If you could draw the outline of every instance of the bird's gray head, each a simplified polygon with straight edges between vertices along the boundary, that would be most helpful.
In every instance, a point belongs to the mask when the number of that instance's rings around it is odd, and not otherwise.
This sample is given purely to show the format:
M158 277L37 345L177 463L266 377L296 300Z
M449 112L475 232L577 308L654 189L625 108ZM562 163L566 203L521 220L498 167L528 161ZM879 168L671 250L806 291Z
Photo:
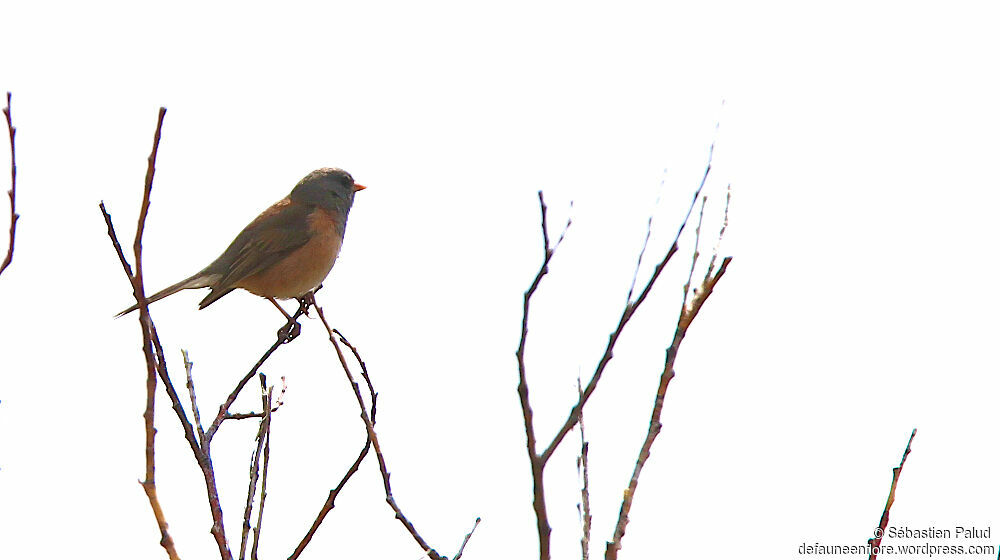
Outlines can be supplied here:
M344 170L337 168L321 168L310 173L299 182L290 193L290 198L294 202L317 206L330 210L341 211L346 215L352 205L355 193L366 188L362 185L355 183L352 176Z

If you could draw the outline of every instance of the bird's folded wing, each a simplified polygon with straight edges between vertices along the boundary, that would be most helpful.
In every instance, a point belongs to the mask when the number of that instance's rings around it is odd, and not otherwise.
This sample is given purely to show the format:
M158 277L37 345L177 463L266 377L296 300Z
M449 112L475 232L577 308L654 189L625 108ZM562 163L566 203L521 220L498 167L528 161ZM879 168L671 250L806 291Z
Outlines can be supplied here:
M290 204L287 199L273 206L260 215L243 230L212 267L223 274L213 286L213 291L227 290L238 285L241 280L264 271L307 243L311 237L308 216L312 209L306 205Z

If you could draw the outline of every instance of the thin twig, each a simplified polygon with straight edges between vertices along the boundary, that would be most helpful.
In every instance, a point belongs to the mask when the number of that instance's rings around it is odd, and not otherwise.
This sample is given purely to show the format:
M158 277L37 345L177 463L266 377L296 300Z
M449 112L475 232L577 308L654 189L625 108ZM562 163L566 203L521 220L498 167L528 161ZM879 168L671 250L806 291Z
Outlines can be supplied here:
M115 233L111 217L101 202L100 207L108 228L108 234L130 281L140 312L138 317L143 338L143 351L147 366L147 409L146 414L147 444L147 462L153 458L152 445L155 428L153 424L153 401L156 381L154 371L162 382L187 439L203 473L213 520L211 531L219 548L222 560L232 560L232 554L227 545L212 461L207 449L203 449L186 414L168 373L163 349L148 310L148 302L145 296L142 278L141 241L148 212L156 159L165 109L160 108L153 147L149 157L143 196L133 247L136 260L136 270L134 276ZM146 479L143 484L161 531L161 543L170 553L174 546L166 531L166 524L156 496L153 470L148 462Z
M126 273L133 287L133 291L141 305L140 316L140 323L143 339L143 351L147 371L146 394L146 404L143 416L145 430L145 478L140 482L146 494L161 534L160 543L171 559L179 558L172 538L169 533L165 515L159 502L155 481L155 398L157 381L158 365L154 352L153 335L141 279L141 250L136 252L136 272L134 276L125 256L114 230L110 215L106 210L102 201L100 207L108 228L108 233ZM139 224L137 228L137 244L141 237L141 225L148 210L149 202L148 194L151 189L153 172L163 120L165 109L160 108L153 146L149 159L144 193L144 203L141 209Z
M287 388L286 380L285 376L281 376L281 389L278 396L274 401L269 411L271 413L277 412L280 407L284 404L284 398ZM254 418L262 418L269 412L255 412L251 411L246 413L227 413L224 420L236 420Z
M334 489L330 490L328 497L322 508L306 534L297 546L293 553L289 556L289 560L294 560L298 558L312 539L328 513L334 509L335 505L335 501L340 492L346 485L349 480L358 470L361 463L371 448L371 440L369 436L357 458L342 478L340 482Z
M626 302L631 302L638 276L648 245L649 240L651 236L651 230L653 218L652 213L647 220L647 225L643 243L642 243L627 295Z
M258 512L257 523L253 530L254 536L253 544L251 552L251 560L258 560L258 547L260 539L264 509L267 493L267 480L269 461L270 439L272 412L273 386L268 389L264 406L266 413L265 417L263 421L264 427L264 435L265 443L263 451L263 459L261 477L261 492L258 507Z
M6 255L2 263L0 263L0 275L11 263L13 258L16 227L17 222L20 216L17 214L15 205L16 191L16 168L15 145L15 138L16 128L12 125L12 120L10 104L11 100L11 92L7 92L7 103L3 111L6 118L9 133L11 160L11 187L8 193L10 204L10 213L9 246Z
M571 410L567 418L541 456L543 463L547 462L563 439L575 425L582 409L593 393L606 367L612 358L615 345L628 322L645 300L658 279L662 271L679 248L678 243L680 238L688 223L695 204L703 190L711 170L714 147L714 142L710 147L707 165L698 188L695 192L690 205L670 248L655 268L651 276L637 298L633 301L627 302L616 328L609 337L608 343L591 379L584 390L583 395Z
M293 560L298 558L315 535L328 513L334 509L337 496L351 478L359 469L361 463L367 455L372 445L371 435L366 428L366 441L357 458L341 479L337 486L331 489L323 506L309 529L288 559ZM368 388L371 403L370 416L372 425L376 423L377 403L377 394L374 389L367 368L358 351L337 329L331 331L337 334L341 340L352 352L361 369L361 374L365 380Z
M192 373L194 364L190 360L187 350L182 349L182 354L186 377L186 385L188 389L191 403L192 413L194 420L194 424L198 434L200 445L204 446L205 440L205 435L200 416L200 411L197 405L195 388Z
M252 454L249 472L249 484L244 513L244 517L241 535L240 560L244 560L251 526L250 521L260 470L260 462L265 439L266 425L269 415L265 415L261 420L256 438L258 445ZM265 374L261 373L258 376L261 386L262 403L264 410L270 410Z
M240 420L256 418L263 418L266 414L276 412L279 407L275 406L266 412L254 412L254 411L242 413L226 413L224 420Z
M629 519L628 517L636 492L641 471L649 457L653 443L662 429L661 416L665 395L670 382L675 375L674 366L678 351L690 325L726 271L732 258L725 256L717 273L713 277L709 271L699 288L695 289L689 306L688 299L691 295L691 284L700 254L700 236L707 197L702 197L702 201L695 233L695 244L688 276L683 289L683 296L677 324L671 345L666 350L665 361L655 398L645 439L640 449L628 487L624 493L612 540L607 543L605 560L616 560ZM693 206L704 186L710 171L714 145L714 141L709 150L708 163L697 193L682 224L681 231L687 223ZM727 196L724 224L720 231L720 243L727 222L729 198ZM671 250L675 250L681 232L679 231ZM713 255L709 268L713 267L717 255Z
M544 468L565 437L578 423L584 407L595 390L602 375L613 356L613 350L625 327L646 299L666 266L679 248L679 240L688 224L694 207L704 188L711 170L714 147L714 141L710 147L706 167L699 186L695 192L685 216L671 245L636 298L632 299L638 274L647 245L651 221L647 225L647 238L641 249L633 279L629 288L628 297L617 326L609 336L608 342L591 378L553 438L543 451L539 452L533 424L533 412L530 405L524 357L530 301L543 277L548 271L554 248L550 247L547 223L547 210L542 193L539 191L544 258L535 277L524 297L520 342L516 354L519 376L518 391L525 427L527 449L531 467L533 487L533 503L539 540L539 560L550 560L551 527L548 521L544 491ZM728 263L728 259L723 264L720 276Z
M701 228L703 224L704 212L707 202L707 196L703 196L701 202L698 220L695 229L695 235L694 248L692 254L692 260L687 279L683 287L682 310L686 305L690 292L695 270L700 256L700 242Z
M145 216L148 212L149 199L155 167L155 163L165 111L162 107L159 112L153 145L148 161L143 203L137 227L135 242L133 246L137 273L131 279L134 291L143 304L141 313L145 320L140 320L143 333L143 349L147 366L146 405L144 415L146 442L145 456L146 460L145 480L141 483L149 500L161 532L161 545L166 549L169 556L173 559L177 554L167 528L167 523L158 501L155 480L155 398L157 382L157 365L152 351L153 347L149 327L150 321L143 292L142 279L141 238Z
M332 329L325 318L321 307L316 306L317 313L326 329L346 375L352 387L361 410L361 416L376 454L381 472L387 503L394 512L396 517L410 534L414 540L431 560L445 560L423 538L398 506L393 496L390 483L390 475L370 416L366 407L358 384L352 375Z
M705 277L703 281L707 281L714 271L717 258L720 253L721 243L727 229L729 221L729 210L732 194L731 184L727 184L726 197L723 213L723 218L718 237L708 266L706 269Z
M888 497L882 514L880 520L878 528L875 533L875 537L868 539L869 546L872 551L869 556L869 560L876 560L879 547L886 528L888 524L889 512L894 502L896 488L905 462L911 450L911 444L917 432L916 427L912 431L905 449L899 466L892 469L893 474Z
M477 517L474 524L473 528L466 534L460 547L456 553L451 560L460 560L463 554L465 549L473 534L480 524L481 522L481 518Z
M548 521L545 500L543 474L545 461L537 450L537 442L533 422L533 413L530 403L524 355L528 330L528 322L531 298L537 289L542 279L548 272L548 266L571 223L568 219L555 246L550 246L547 219L547 209L542 191L538 191L541 219L541 225L543 240L543 261L532 283L524 294L520 342L516 354L519 375L518 392L526 433L526 445L532 474L533 488L533 507L535 511L537 531L539 536L539 560L548 560L550 556L549 548L551 532L551 527Z
M697 290L690 305L683 306L680 314L672 343L666 352L665 362L655 397L647 434L638 455L631 479L622 501L612 541L607 543L605 560L616 560L628 521L628 515L635 496L639 477L644 466L649 457L652 445L662 428L660 420L666 391L674 375L674 366L677 353L691 323L713 291L716 285L725 273L732 259L725 256L717 273Z
M589 481L589 443L586 438L583 412L581 411L579 424L581 444L580 454L577 463L578 470L582 477L581 500L580 511L582 527L581 545L582 555L582 560L589 560L592 516L590 504ZM582 397L582 381L578 376L578 392Z
M141 243L149 207L153 181L155 173L155 166L159 145L163 120L165 116L166 108L160 107L156 130L154 134L153 147L147 159L148 164L146 174L140 213L138 218L133 247L136 265L136 273L133 282L140 290L140 296L143 281L142 268L142 247ZM139 304L148 305L143 296Z
M281 346L294 340L298 333L297 324L297 319L306 313L310 303L303 299L300 303L299 307L287 322L278 332L277 339L261 357L245 376L240 380L219 409L218 413L206 433L206 441L208 446L211 442L222 423L226 419L229 409L235 401L245 386L267 359Z
M185 436L202 472L206 487L206 492L213 521L210 531L215 539L220 551L220 556L225 560L232 560L232 554L229 549L224 527L223 514L214 470L214 466L210 451L210 444L206 441L205 445L200 446L191 423L188 419L182 405L181 400L167 371L165 355L155 326L150 317L149 322L151 336L157 360L157 371L172 404L172 408L182 426ZM140 309L146 308L146 302Z

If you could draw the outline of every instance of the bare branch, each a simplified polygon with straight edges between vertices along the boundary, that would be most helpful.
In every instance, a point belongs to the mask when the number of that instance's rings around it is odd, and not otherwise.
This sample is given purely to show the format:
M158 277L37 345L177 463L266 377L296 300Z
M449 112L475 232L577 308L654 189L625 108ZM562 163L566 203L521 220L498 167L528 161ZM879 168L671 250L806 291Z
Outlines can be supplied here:
M539 560L550 560L551 527L548 521L545 501L544 468L565 437L581 420L583 408L596 389L602 375L613 356L613 349L628 323L647 298L667 264L678 251L680 238L688 224L695 205L700 197L711 171L714 143L710 147L705 171L672 243L634 300L638 274L647 249L651 231L652 219L647 222L647 232L636 263L636 269L629 287L625 306L616 327L611 333L604 351L587 385L579 390L579 398L549 444L539 453L530 403L524 358L530 301L548 269L554 250L550 245L547 220L547 210L542 193L539 191L543 249L543 261L533 281L524 295L520 342L516 354L519 375L518 392L525 426L526 444L531 468L533 488L533 502L539 539ZM727 257L716 277L705 282L705 290L695 293L695 300L690 308L686 305L690 279L685 286L685 298L678 330L685 331L729 263ZM583 555L588 557L589 517L589 511L584 516ZM664 375L667 383L673 375L672 364L673 354L668 348L669 375ZM659 430L658 421L650 424L654 439ZM587 445L583 438L581 460L585 460ZM589 502L585 481L583 500ZM655 416L659 417L659 407L655 408ZM698 260L696 248L694 259ZM622 515L627 519L627 511Z
M655 268L653 273L636 300L627 302L616 328L609 337L609 341L591 379L584 390L583 395L571 410L567 418L541 456L542 463L546 463L565 436L575 425L582 409L593 393L605 369L612 358L614 348L626 325L645 300L658 279L662 271L679 248L678 243L681 236L688 223L695 204L703 189L711 169L711 160L714 147L714 142L709 152L709 160L700 185L694 194L692 201L670 248Z
M107 233L112 243L117 255L131 284L134 275L131 267L123 253L123 250L117 238L110 215L105 206L103 201L100 201L99 206L107 226Z
M674 375L674 365L678 351L691 323L713 291L715 286L725 273L732 258L725 256L717 273L707 281L696 291L691 303L682 307L672 343L666 352L665 362L655 397L647 434L639 452L630 482L624 494L612 541L608 542L605 555L606 560L616 560L628 521L628 515L635 496L639 477L644 466L649 457L652 445L662 428L660 420L666 391Z
M143 294L142 259L142 248L141 243L145 225L145 221L148 213L155 169L156 158L158 151L163 121L166 109L161 107L159 111L157 126L154 134L153 145L151 152L147 159L148 164L143 192L143 196L133 246L133 250L136 261L136 272L132 282L136 288L140 305L148 305Z
M250 379L254 377L261 366L279 347L294 340L299 331L298 318L305 314L312 303L312 299L302 298L299 302L299 307L287 322L278 332L277 339L261 357L251 369L238 383L221 406L217 415L206 433L206 441L208 446L228 414L228 411Z
M638 276L638 274L646 252L651 234L651 229L653 217L651 213L647 221L647 226L644 238L637 260L636 265L627 295L626 302L631 302Z
M315 520L294 551L289 560L298 558L315 535L328 513L334 509L337 496L351 478L359 469L361 463L367 455L372 445L371 435L366 428L366 441L358 456L335 488L331 489L325 502ZM332 332L337 334L340 339L352 352L361 369L361 374L366 382L371 402L370 417L372 425L376 423L377 404L377 394L374 389L365 364L356 348L348 342L346 338L336 329L332 329Z
M580 513L582 528L581 544L582 560L589 560L592 518L590 502L589 485L589 443L586 438L583 412L581 411L579 424L581 444L580 454L577 462L577 466L582 478ZM578 394L582 397L582 381L578 376Z
M551 528L547 518L547 512L545 503L543 474L545 461L538 453L533 423L533 413L530 404L524 355L527 336L530 301L542 279L548 272L548 265L571 223L571 219L567 221L555 247L550 247L547 222L547 209L542 191L538 191L541 219L541 226L543 238L543 261L531 285L524 295L520 342L516 354L519 376L518 392L525 426L527 450L531 467L533 486L533 505L536 516L536 522L539 539L539 560L548 560Z
M695 237L694 248L692 254L692 261L689 270L688 276L683 288L682 309L686 306L687 301L690 292L695 270L700 256L700 238L702 223L703 225L704 212L707 201L707 196L703 196L701 202L698 220L695 230Z
M262 421L264 445L263 452L263 458L261 478L261 493L258 508L258 514L257 523L254 529L254 539L251 554L251 560L258 560L258 547L260 540L264 508L267 494L267 478L269 462L270 436L271 420L272 416L273 386L267 389L267 393L263 396L264 402L265 417ZM262 382L264 378L261 374Z
M196 396L192 373L194 363L190 361L187 350L182 349L182 354L186 377L186 385L188 389L192 409L192 413L199 438L199 445L205 446L205 433L201 421L199 409L197 405Z
M155 325L150 317L149 322L151 336L157 359L157 369L165 390L191 449L201 469L206 486L206 491L213 522L211 531L219 548L221 557L225 560L231 560L232 554L228 547L223 521L223 514L216 481L213 462L210 451L210 444L207 440L204 446L199 445L194 429L184 410L179 396L168 373L164 352Z
M371 448L371 440L368 436L363 448L354 462L342 478L340 482L335 488L330 491L327 499L310 528L297 546L294 552L289 556L289 560L293 560L298 558L312 539L328 513L334 509L335 505L335 501L340 492L346 485L349 480L358 470L361 463Z
M146 217L148 212L156 159L165 110L160 108L153 146L149 156L143 197L133 246L136 260L136 270L134 275L124 255L109 214L101 202L100 207L108 228L108 234L133 288L140 312L138 317L143 338L143 352L147 366L147 407L145 415L147 439L147 463L146 478L142 484L149 498L162 534L161 543L169 551L174 548L172 541L166 533L166 524L156 498L153 462L153 443L156 429L153 424L155 396L156 376L161 380L191 448L197 459L204 476L213 520L212 532L223 560L233 559L226 540L215 477L210 455L207 448L203 449L185 412L167 371L164 352L148 310L148 302L145 296L142 277L141 242Z
M712 257L707 268L703 282L707 280L711 276L715 269L715 265L717 258L720 253L721 243L727 229L729 221L729 209L731 201L731 197L732 193L731 184L727 185L725 204L723 212L723 218L718 237L712 253Z
M13 258L16 227L17 222L20 216L16 212L15 202L16 194L16 171L15 138L16 128L12 125L12 120L10 104L11 100L11 92L7 92L7 103L3 111L6 118L9 134L11 161L11 187L8 193L10 204L10 215L9 246L5 257L2 263L0 263L0 274L2 274L11 263Z
M382 451L375 431L373 422L368 412L358 384L352 375L332 329L325 318L322 308L317 305L316 310L328 334L355 395L361 410L361 416L376 454L381 472L387 503L394 512L395 516L425 553L432 560L444 560L444 558L428 545L399 507L393 497L390 482L390 477ZM340 338L347 345L346 339Z
M251 526L250 521L260 470L260 462L265 439L265 433L269 428L266 424L270 417L268 413L261 420L256 438L257 442L256 450L252 454L249 472L249 485L244 513L244 518L241 536L240 560L244 560L246 556L246 549ZM263 409L269 412L270 406L265 374L261 373L258 377L260 381Z
M284 405L284 398L287 388L286 380L285 376L281 376L281 389L277 398L277 399L272 400L272 405L269 411L259 412L235 413L226 413L224 420L236 420L252 418L261 418L270 413L272 414L277 411L280 407Z
M141 483L149 500L161 532L161 544L172 558L176 555L172 539L167 531L167 523L158 502L155 483L155 429L154 422L155 396L157 381L156 361L153 355L150 330L146 327L150 322L143 293L142 280L141 245L142 225L148 212L149 199L155 162L165 110L161 108L159 112L152 150L148 160L147 176L144 191L144 201L141 209L134 246L136 262L136 274L131 279L134 291L143 303L142 313L145 317L145 321L141 321L143 328L143 347L147 368L147 395L144 416L146 440L146 465L145 480Z
M460 560L463 554L465 549L473 534L478 527L481 522L481 518L477 517L474 524L473 528L466 534L460 547L452 559L453 560Z
M894 502L896 488L905 462L911 450L911 444L917 432L916 427L912 431L902 457L900 464L892 470L893 474L888 497L879 524L875 537L868 539L869 546L872 550L868 560L875 560L877 557L878 550L885 530L888 524L889 512Z

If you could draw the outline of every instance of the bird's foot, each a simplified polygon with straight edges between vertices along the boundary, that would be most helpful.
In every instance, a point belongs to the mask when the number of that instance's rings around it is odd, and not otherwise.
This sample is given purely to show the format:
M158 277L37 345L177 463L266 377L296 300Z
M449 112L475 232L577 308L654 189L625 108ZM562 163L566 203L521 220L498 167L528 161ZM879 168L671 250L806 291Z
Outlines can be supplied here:
M291 322L291 321L277 331L277 337L283 344L288 343L295 339L301 332L301 325L297 322Z
M316 305L316 302L314 296L315 291L311 291L297 299L299 304L299 308L303 315L310 317L309 312L309 308ZM323 286L321 285L317 290Z

